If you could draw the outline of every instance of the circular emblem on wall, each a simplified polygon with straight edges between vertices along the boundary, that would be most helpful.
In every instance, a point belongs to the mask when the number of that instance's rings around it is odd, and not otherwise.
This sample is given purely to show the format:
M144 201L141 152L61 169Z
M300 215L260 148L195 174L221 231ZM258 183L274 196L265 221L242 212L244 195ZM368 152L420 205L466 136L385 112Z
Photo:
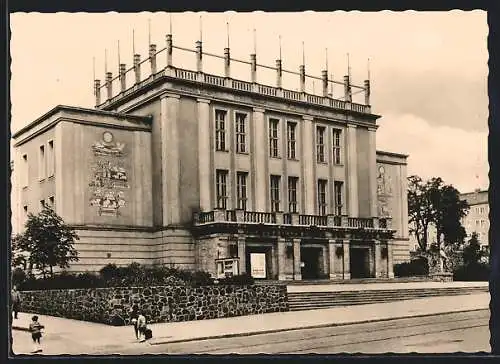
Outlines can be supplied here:
M107 143L111 143L113 140L113 136L111 132L107 131L103 133L103 141Z

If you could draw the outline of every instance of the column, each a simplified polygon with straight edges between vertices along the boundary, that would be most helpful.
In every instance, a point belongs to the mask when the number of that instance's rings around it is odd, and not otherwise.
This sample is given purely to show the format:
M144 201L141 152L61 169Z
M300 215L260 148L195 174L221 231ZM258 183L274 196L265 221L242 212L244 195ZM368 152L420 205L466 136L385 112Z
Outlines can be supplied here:
M267 143L268 140L265 119L264 109L258 108L254 108L253 115L254 134L253 138L254 146L254 156L255 166L254 170L255 180L255 210L258 212L266 212L267 196L267 183L268 177L266 172L267 170L266 165L268 160L267 151L268 150Z
M135 82L136 84L141 82L141 69L140 58L141 58L139 54L135 54L134 57L134 62L135 78Z
M239 266L239 274L247 273L246 272L246 249L245 236L241 235L238 235L238 245L237 250L238 248Z
M162 162L162 178L163 208L163 226L180 223L180 202L179 197L180 193L179 176L180 167L179 150L179 143L177 123L177 119L180 100L180 95L168 94L161 98L161 140Z
M302 153L303 179L303 184L304 208L304 213L313 215L315 212L314 205L315 207L315 192L314 169L314 157L315 155L313 146L314 142L313 123L313 117L309 116L303 116L303 122Z
M334 279L336 278L335 271L335 262L336 256L335 258L336 251L335 253L336 248L335 243L336 241L332 239L331 238L328 242L329 265L329 277L330 279Z
M350 244L349 240L344 240L343 243L343 279L349 279L351 278L350 273Z
M408 217L408 207L407 190L408 186L407 173L407 164L400 166L401 174L400 179L401 183L401 223L400 228L401 226L401 231L397 231L394 236L400 236L405 239L409 238Z
M199 179L200 203L200 210L206 212L211 210L211 188L213 184L210 178L211 165L210 160L211 153L210 144L210 139L212 134L210 128L210 101L205 99L197 99L198 117L198 157Z
M157 70L156 59L156 45L154 44L150 44L149 51L150 65L151 69L151 73L152 75L156 74Z
M370 217L376 217L378 214L378 210L377 205L378 201L377 192L377 179L376 156L376 128L368 128L369 146L369 176L370 186L369 184L370 192Z
M107 94L107 98L108 100L112 98L113 97L112 86L112 74L111 72L107 72L106 75L106 82Z
M301 239L293 239L293 253L294 263L293 261L294 267L294 275L293 279L296 280L300 280L302 279L301 272L301 260L300 247Z
M285 239L281 237L277 239L278 250L277 248L278 260L278 280L286 280L286 274L285 270L286 262L286 241Z
M350 125L349 123L347 130L347 169L348 177L347 175L348 203L348 212L347 212L350 217L358 217L358 196L357 155L357 148L356 125Z
M382 246L382 245L379 240L375 240L374 243L374 274L375 278L377 278L382 277L382 273L381 269L383 262L381 254Z
M387 263L388 265L387 270L388 274L388 278L394 278L393 263L393 241L388 241L387 244L387 251L388 249L387 258Z

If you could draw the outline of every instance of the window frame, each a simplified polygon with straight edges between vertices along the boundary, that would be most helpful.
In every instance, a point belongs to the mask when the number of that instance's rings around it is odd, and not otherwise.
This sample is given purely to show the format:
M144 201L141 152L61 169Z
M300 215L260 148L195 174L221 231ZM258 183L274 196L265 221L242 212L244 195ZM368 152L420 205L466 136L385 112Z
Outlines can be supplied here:
M318 179L317 184L318 207L318 214L321 216L326 216L328 213L328 192L327 194L328 186L328 180L324 179Z
M235 110L234 113L235 140L235 149L236 153L241 154L248 154L249 152L248 136L249 134L248 126L249 114L250 113L238 110ZM242 125L239 122L238 118L239 114L244 116L243 123L243 132L238 128ZM243 145L243 150L241 149L241 145ZM242 138L242 142L238 139Z
M298 160L297 155L297 128L298 124L296 121L288 120L286 122L286 126L287 148L287 158L290 160ZM291 135L292 133L289 131L293 131L293 138L292 140ZM294 126L291 129L290 126Z
M229 110L224 108L218 107L214 107L214 123L215 139L214 143L215 151L220 152L228 152L227 133L228 135L228 116L230 115ZM218 128L220 125L217 116L219 112L224 113L224 118L223 123L224 121L223 129ZM222 133L222 138L221 136Z
M288 182L287 186L288 194L288 212L291 213L297 213L298 211L298 194L297 189L299 178L300 177L292 176L288 176ZM293 186L294 188L292 189L291 183L293 180ZM293 200L292 198L293 194L295 198Z
M326 126L322 125L316 125L316 159L317 163L326 163L327 158L325 148L325 136L327 128Z
M342 215L342 210L344 201L343 191L344 185L344 181L334 181L334 197L335 215L340 216Z
M343 163L343 156L342 149L343 145L342 140L343 130L339 128L334 127L333 129L332 127L332 150L333 164L336 165L342 165ZM338 145L337 142L337 135L338 137Z
M268 119L268 138L269 158L280 158L280 147L279 143L280 139L280 125L281 119L279 118L270 116ZM272 135L272 132L274 132L274 123L276 126L276 136Z
M270 175L270 196L271 208L271 212L281 212L280 208L281 206L280 190L281 180L281 176L277 175ZM272 182L276 182L275 184Z
M236 181L237 203L237 209L245 211L247 210L248 198L248 179L249 173L245 171L236 171ZM240 183L244 180L244 184Z
M228 198L228 181L229 171L224 169L216 169L215 178L216 179L215 184L216 194L215 192L216 201L215 205L217 209L227 210ZM220 177L224 177L223 181L218 178ZM224 194L221 193L224 192Z

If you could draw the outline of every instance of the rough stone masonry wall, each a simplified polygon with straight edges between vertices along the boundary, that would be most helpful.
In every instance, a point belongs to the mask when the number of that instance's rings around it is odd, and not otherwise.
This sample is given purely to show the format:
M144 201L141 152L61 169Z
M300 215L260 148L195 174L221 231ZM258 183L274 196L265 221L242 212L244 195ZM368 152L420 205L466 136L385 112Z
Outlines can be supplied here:
M21 292L22 302L22 312L27 312L114 325L125 325L130 324L129 312L135 303L140 307L149 323L184 321L209 319L275 312L289 311L286 285L256 285L254 286L209 286L196 288L179 286L168 286L84 289L69 289Z

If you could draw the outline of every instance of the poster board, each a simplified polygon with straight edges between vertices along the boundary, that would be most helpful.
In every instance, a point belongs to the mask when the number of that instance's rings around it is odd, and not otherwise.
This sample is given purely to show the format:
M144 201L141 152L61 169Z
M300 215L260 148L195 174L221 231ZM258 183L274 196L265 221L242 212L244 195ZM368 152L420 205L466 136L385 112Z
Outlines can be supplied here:
M250 256L250 260L251 276L254 278L265 278L267 277L266 272L266 254L264 253L251 253Z

